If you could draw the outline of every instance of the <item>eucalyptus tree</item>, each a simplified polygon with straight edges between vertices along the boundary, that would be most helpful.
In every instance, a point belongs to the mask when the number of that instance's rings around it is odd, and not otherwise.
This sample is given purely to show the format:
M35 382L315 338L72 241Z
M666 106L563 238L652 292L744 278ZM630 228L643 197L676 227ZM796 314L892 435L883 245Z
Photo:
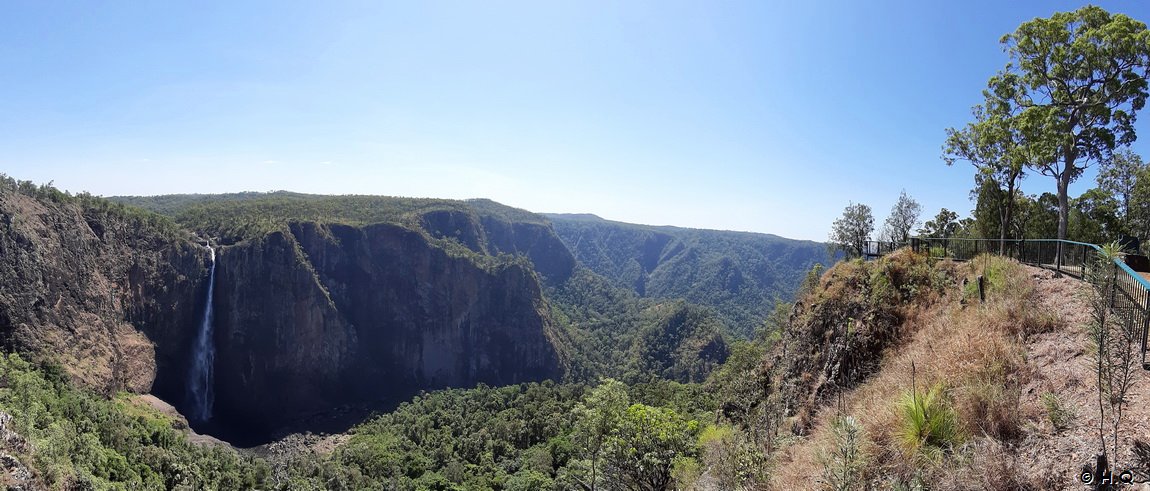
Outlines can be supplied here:
M905 191L902 191L898 200L892 209L890 214L884 224L885 233L890 241L897 244L906 244L909 240L911 230L918 224L922 209L921 205L915 200L907 195Z
M590 392L584 401L575 407L576 425L574 435L583 460L572 466L575 471L571 477L580 488L586 491L595 491L600 488L601 471L604 465L603 461L609 440L613 437L629 405L629 398L623 383L613 379L604 379L597 387Z
M934 219L926 221L918 233L926 237L935 238L949 238L955 235L958 229L958 214L943 207Z
M1119 216L1125 233L1134 233L1133 221L1135 213L1131 211L1139 206L1133 202L1136 198L1135 193L1139 177L1147 167L1139 155L1128 149L1113 152L1111 157L1100 162L1096 180L1098 188L1110 194L1117 200Z
M1143 239L1150 239L1150 166L1138 169L1127 212L1131 221L1130 226L1132 233Z
M989 87L1000 94L1009 96L1011 105L1017 110L1014 126L1021 129L1027 140L1027 146L1043 157L1026 163L1056 181L1059 210L1058 238L1066 239L1069 211L1068 187L1090 164L1108 158L1116 147L1128 145L1136 139L1134 124L1137 112L1144 107L1148 95L1146 75L1150 59L1150 37L1145 24L1122 14L1112 14L1097 6L1086 6L1072 12L1059 12L1048 18L1037 18L1021 24L1015 32L1005 35L1001 40L1010 60L1003 70L990 79Z
M833 222L829 240L833 247L841 250L849 257L860 257L865 250L866 244L870 239L870 235L874 230L874 219L869 205L861 204L850 204L845 208L842 216Z
M943 152L943 159L949 166L962 159L971 163L976 169L974 194L979 197L979 206L989 205L998 215L999 254L1005 253L1005 242L1012 223L1019 183L1025 176L1025 168L1029 163L1041 158L1029 141L1018 117L1020 109L1012 103L1015 93L1014 87L992 79L991 84L983 93L985 102L971 109L975 120L960 130L948 127Z

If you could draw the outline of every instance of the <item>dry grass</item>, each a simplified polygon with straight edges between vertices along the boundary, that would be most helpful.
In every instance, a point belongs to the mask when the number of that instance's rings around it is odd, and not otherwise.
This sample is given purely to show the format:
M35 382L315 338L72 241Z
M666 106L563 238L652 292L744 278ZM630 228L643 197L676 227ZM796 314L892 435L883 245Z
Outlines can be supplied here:
M880 488L920 481L941 489L1024 489L1031 486L1017 470L1006 449L1023 436L1027 422L1046 415L1021 408L1021 391L1030 377L1023 342L1029 336L1056 328L1057 318L1036 308L1033 283L1023 267L999 258L981 258L966 265L940 264L941 268L956 268L970 278L983 273L987 278L987 302L958 302L963 295L962 286L956 285L941 302L918 302L906 308L901 333L908 340L883 358L881 369L862 385L844 396L845 412L855 417L866 431L868 455L873 457L865 477ZM945 396L957 411L962 444L936 452L913 451L900 444L904 415L899 412L898 402L913 386L921 391L936 385L946 388ZM835 411L823 411L817 415L811 435L781 452L773 485L780 489L807 488L820 469L816 456L834 447L829 424ZM985 487L971 476L994 474L996 485Z

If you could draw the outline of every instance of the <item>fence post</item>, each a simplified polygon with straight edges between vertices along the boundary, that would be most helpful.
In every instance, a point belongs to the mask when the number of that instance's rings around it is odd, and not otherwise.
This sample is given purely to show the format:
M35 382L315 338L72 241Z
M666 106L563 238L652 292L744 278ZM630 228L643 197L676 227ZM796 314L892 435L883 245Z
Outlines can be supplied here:
M1111 264L1113 272L1111 276L1110 285L1110 294L1109 309L1115 309L1116 299L1116 292L1118 287L1117 283L1119 268L1116 262L1112 261ZM1085 280L1085 273L1083 273L1083 277ZM1086 268L1084 264L1082 268Z
M1081 269L1083 277L1085 277L1086 271L1087 252L1087 248L1083 246L1082 251Z
M1142 302L1140 311L1143 317L1141 342L1142 360L1143 369L1148 369L1146 361L1146 356L1148 336L1150 333L1150 290L1146 290L1143 286L1142 291Z
M1056 254L1055 263L1056 271L1061 272L1062 258L1062 253L1061 255L1062 249L1063 244L1060 239L1056 244L1055 250Z

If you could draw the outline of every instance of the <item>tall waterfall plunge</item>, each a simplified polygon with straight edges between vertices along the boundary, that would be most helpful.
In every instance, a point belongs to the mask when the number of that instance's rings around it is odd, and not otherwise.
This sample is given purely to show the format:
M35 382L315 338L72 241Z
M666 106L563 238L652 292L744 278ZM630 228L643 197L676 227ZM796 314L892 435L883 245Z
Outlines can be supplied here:
M213 308L214 279L216 267L216 251L209 245L211 261L208 283L207 295L202 322L195 341L192 364L189 374L188 392L190 404L190 420L201 422L205 422L211 419L214 399L213 388L214 369Z

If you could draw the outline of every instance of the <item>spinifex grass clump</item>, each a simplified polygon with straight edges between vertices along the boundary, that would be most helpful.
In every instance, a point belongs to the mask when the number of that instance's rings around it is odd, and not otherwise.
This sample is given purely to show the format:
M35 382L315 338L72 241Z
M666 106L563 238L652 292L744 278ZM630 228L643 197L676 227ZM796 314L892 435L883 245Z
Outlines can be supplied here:
M931 457L936 456L940 450L947 449L961 442L961 435L958 424L958 416L946 394L945 387L939 382L923 393L914 389L904 394L898 403L898 407L901 417L900 441L904 448L909 452Z
M1063 403L1053 391L1042 394L1041 398L1047 414L1047 417L1056 431L1061 431L1067 429L1076 417L1072 409L1063 404Z

